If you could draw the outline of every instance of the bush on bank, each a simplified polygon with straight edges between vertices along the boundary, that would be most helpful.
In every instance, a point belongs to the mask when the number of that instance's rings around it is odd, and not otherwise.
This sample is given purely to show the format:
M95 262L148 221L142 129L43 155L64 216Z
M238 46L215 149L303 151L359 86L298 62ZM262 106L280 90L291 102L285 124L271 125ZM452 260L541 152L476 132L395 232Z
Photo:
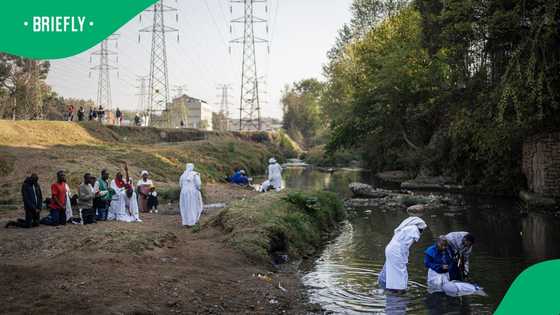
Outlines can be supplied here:
M321 245L323 236L333 231L346 216L342 201L336 194L329 192L308 192L286 191L288 192L262 194L243 200L235 202L217 216L213 223L222 227L227 234L229 244L254 261L263 262L269 261L271 257L280 254L286 254L292 259L302 258L314 254Z

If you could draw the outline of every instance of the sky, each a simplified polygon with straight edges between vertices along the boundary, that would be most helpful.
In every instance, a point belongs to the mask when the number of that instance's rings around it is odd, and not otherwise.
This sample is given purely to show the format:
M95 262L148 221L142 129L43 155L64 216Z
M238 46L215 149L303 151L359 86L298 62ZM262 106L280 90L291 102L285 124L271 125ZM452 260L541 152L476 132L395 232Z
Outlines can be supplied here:
M231 84L230 111L232 118L238 112L241 83L242 45L228 42L242 35L242 24L233 24L233 30L230 35L230 20L243 15L242 4L231 4L226 0L177 0L164 3L178 9L178 22L174 12L165 13L166 25L179 29L179 41L176 33L170 33L166 36L170 92L171 98L177 94L176 86L185 86L184 93L207 101L215 112L219 110L220 92L216 86L223 84ZM266 101L261 105L261 116L281 118L282 112L280 101L281 92L286 85L305 78L322 78L322 67L326 60L326 53L333 46L338 29L350 20L350 5L352 0L268 0L268 14L263 4L255 4L255 16L268 19L269 29L268 35L264 24L255 26L256 36L270 40L270 54L265 44L257 45L257 69L264 82L262 98ZM139 102L137 77L149 74L151 33L141 33L137 30L151 25L152 13L145 11L118 30L118 40L110 42L109 49L119 55L110 57L111 64L119 68L110 74L113 108L118 107L127 110L136 110ZM91 54L100 48L96 46L76 56L52 61L47 81L60 96L96 100L98 73L89 69L99 63L97 56Z

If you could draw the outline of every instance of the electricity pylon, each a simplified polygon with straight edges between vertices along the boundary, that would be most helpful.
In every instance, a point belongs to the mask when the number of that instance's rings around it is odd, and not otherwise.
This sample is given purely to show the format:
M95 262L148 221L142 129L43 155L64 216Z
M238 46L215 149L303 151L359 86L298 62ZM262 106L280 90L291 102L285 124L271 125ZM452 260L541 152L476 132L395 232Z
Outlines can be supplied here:
M220 127L223 127L225 132L229 130L229 114L230 116L229 110L230 100L229 93L232 88L229 84L223 84L216 87L221 93L217 96L220 98L220 102L218 104L220 109L219 111L220 117L222 120Z
M265 5L265 12L268 12L267 0L231 0L231 3L240 3L244 5L244 16L231 20L231 23L239 23L243 24L243 36L229 41L232 43L238 43L243 45L242 73L241 83L239 127L240 131L253 129L260 130L262 129L260 112L261 108L261 103L259 97L259 87L257 66L255 48L255 44L262 43L268 43L268 40L255 36L254 24L259 23L267 23L267 20L258 17L254 15L255 3L261 3ZM230 7L230 13L234 8ZM268 25L266 29L268 34ZM232 29L230 26L230 33Z
M140 32L147 32L152 33L151 51L149 77L148 94L148 113L150 117L150 124L154 123L153 115L161 115L166 111L169 100L169 87L168 70L166 48L166 33L173 32L178 32L178 29L166 26L164 20L165 12L176 12L176 8L165 5L163 0L160 0L154 4L152 8L145 10L148 12L153 12L153 21L151 26L140 29ZM178 21L178 15L176 14L176 21ZM169 125L169 121L163 124ZM176 39L179 40L179 34Z
M110 80L110 71L119 69L110 63L109 56L113 55L117 56L117 52L109 50L109 41L118 40L118 34L110 36L100 43L100 49L90 54L90 64L92 61L92 56L99 56L99 64L90 68L89 76L91 77L91 70L98 71L98 81L97 102L97 106L102 106L105 110L112 111L112 104ZM117 58L115 62L119 62Z

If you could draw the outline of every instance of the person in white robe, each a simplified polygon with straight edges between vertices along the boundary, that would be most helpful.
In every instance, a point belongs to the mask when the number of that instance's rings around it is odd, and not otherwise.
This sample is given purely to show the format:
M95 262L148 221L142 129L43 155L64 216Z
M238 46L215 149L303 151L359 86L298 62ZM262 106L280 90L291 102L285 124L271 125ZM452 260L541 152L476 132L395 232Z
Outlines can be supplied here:
M402 291L408 289L408 274L407 267L409 254L409 250L412 244L420 239L422 231L427 228L427 224L419 217L409 217L403 221L394 231L394 235L385 249L385 254L386 258L385 263L379 277L378 283L382 288L395 291Z
M203 211L203 204L201 190L202 184L200 174L194 171L194 164L189 163L186 167L186 171L181 175L179 183L181 189L179 202L182 221L182 226L191 227L197 224Z
M111 181L110 187L116 192L113 194L107 220L114 220L126 222L141 222L140 218L136 193L131 188L131 182L127 185L123 180L121 172L117 172L115 179Z
M278 164L275 158L270 158L267 172L268 174L268 179L270 184L276 191L280 191L282 188L282 169L281 165Z

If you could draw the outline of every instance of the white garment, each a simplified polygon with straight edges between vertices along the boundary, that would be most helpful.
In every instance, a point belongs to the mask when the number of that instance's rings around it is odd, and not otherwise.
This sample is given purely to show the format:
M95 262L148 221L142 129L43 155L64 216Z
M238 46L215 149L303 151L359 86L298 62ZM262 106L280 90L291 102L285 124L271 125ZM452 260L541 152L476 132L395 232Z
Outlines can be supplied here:
M65 209L66 219L67 221L71 219L73 216L73 212L71 204L70 193L70 189L68 185L69 184L65 184L66 188L66 198Z
M267 180L263 182L260 187L259 192L267 192L271 185L270 180Z
M398 290L405 290L408 286L408 275L407 268L409 253L409 249L413 243L418 241L421 235L419 229L425 229L427 226L423 220L417 217L409 217L402 222L394 231L393 237L385 249L386 260L382 271L379 276L379 285L387 289Z
M269 179L271 185L274 187L276 191L280 191L282 187L282 168L277 162L270 164L268 167L268 181Z
M203 210L203 205L202 196L200 191L202 183L199 173L195 172L193 164L187 164L186 171L181 175L179 183L181 190L179 203L183 226L194 226L199 220Z
M110 186L116 193L112 196L111 204L108 213L107 220L114 220L126 222L141 222L139 215L137 199L136 193L134 191L130 199L126 194L126 187L119 188L116 184L115 180L112 180Z
M484 290L480 287L476 285L470 283L455 281L451 281L444 284L442 288L444 293L450 296L458 297L468 295L476 295L487 296Z
M443 287L446 283L450 281L449 273L438 273L430 268L428 268L427 280L428 292L430 293L441 292L443 291Z
M139 187L137 186L142 186L144 185L149 186L153 185L153 183L151 179L147 179L145 182L143 178L142 178L140 179L139 179L136 186Z

